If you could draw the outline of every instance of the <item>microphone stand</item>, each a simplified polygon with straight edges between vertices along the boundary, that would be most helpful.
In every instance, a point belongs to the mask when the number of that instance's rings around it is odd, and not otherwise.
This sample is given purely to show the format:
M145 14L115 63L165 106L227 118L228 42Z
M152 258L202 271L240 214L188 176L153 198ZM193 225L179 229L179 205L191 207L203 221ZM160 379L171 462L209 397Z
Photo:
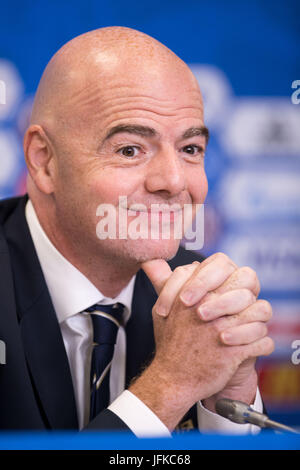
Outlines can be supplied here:
M262 428L271 428L275 430L289 432L291 433L300 434L297 430L285 425L275 421L269 419L267 415L254 410L247 404L237 400L233 400L226 398L224 398L217 401L216 406L216 410L218 414L236 423L241 424L249 423L258 426Z

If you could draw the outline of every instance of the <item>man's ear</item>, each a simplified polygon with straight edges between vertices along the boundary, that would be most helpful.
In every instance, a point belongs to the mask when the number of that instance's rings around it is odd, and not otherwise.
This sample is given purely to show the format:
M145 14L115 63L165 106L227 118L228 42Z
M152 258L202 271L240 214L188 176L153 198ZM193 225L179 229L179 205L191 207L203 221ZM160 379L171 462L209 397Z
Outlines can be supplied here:
M54 149L49 139L41 126L37 125L31 125L27 130L24 137L24 142L23 146L26 164L32 179L40 191L46 194L51 194L54 189Z

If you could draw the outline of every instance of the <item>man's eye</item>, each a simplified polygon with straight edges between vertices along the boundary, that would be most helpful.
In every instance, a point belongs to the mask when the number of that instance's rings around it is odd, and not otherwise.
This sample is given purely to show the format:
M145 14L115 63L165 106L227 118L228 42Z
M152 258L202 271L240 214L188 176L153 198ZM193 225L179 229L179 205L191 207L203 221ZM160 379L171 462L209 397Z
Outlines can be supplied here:
M134 157L136 156L138 152L138 148L134 146L125 146L127 147L123 147L117 151L117 152L126 157Z
M189 154L191 155L195 155L199 153L203 152L203 148L197 145L188 145L183 148L183 150L184 152Z

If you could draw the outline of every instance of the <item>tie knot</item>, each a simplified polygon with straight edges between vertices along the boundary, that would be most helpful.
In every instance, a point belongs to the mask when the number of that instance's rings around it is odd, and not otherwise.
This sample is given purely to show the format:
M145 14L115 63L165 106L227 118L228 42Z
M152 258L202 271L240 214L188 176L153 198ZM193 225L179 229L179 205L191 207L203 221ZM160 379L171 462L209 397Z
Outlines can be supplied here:
M120 303L116 303L114 304L106 305L102 305L96 304L86 309L85 311L91 314L92 324L93 322L94 343L98 344L115 344L118 330L122 323L124 309L124 305Z

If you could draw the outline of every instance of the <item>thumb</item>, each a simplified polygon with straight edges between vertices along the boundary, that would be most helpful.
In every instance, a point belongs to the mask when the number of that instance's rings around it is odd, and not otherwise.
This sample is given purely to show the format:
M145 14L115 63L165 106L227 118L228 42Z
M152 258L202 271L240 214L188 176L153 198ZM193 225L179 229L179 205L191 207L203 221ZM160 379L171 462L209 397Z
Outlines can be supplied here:
M149 278L155 289L157 294L159 295L166 281L168 280L172 273L172 271L170 267L166 261L162 259L157 259L148 261L142 263L141 267Z

